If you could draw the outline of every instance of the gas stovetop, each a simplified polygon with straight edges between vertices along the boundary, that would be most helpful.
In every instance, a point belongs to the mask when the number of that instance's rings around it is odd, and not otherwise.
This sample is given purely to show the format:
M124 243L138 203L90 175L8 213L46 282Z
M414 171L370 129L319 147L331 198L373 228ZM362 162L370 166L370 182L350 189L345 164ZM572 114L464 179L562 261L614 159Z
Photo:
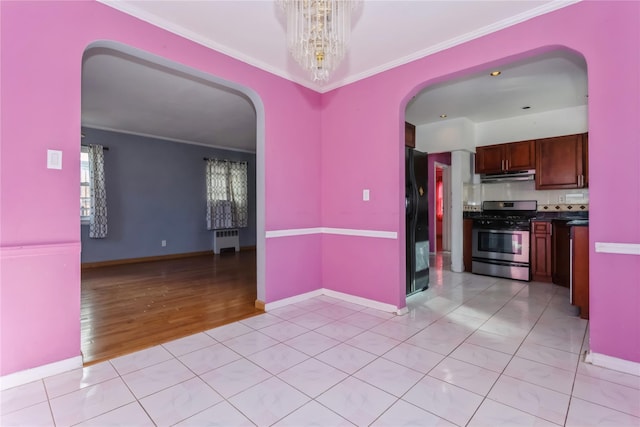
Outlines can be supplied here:
M474 218L474 227L479 228L514 229L522 230L526 230L530 229L530 220L536 216L537 210L537 201L484 201L482 214L478 217Z

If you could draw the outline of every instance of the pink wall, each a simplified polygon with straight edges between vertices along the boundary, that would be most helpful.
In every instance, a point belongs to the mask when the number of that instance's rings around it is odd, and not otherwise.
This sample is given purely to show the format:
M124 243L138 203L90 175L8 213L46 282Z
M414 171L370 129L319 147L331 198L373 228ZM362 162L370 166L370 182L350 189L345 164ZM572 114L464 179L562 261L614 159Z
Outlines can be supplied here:
M436 252L436 248L435 231L433 226L435 214L435 193L434 189L436 177L435 176L435 161L441 164L450 165L451 163L451 152L445 153L428 154L428 179L429 191L428 195L429 223L430 252Z
M320 162L313 160L320 157L320 95L297 85L142 22L96 2L1 2L1 93L0 250L2 269L0 296L2 307L0 375L47 364L80 355L79 249L60 252L60 245L80 245L78 206L82 55L88 45L99 40L111 40L251 88L260 98L264 107L264 153L266 161L266 230L317 227L320 222ZM266 251L265 291L267 302L321 287L320 251L318 241L302 252L285 241L269 244ZM63 151L63 170L50 170L46 168L46 149L58 149ZM286 269L284 263L295 252L295 269Z
M1 104L0 225L2 325L1 375L79 355L79 277L78 254L60 247L78 244L77 187L79 154L81 57L86 46L97 40L113 40L251 88L263 100L265 124L266 230L324 226L398 232L398 239L334 236L268 239L266 251L266 303L323 287L404 307L403 122L407 100L425 86L564 45L585 55L589 69L589 90L591 258L591 348L596 352L640 362L640 264L639 257L594 253L593 242L640 242L640 142L640 81L640 2L583 2L422 59L325 94L320 95L93 2L1 2ZM47 148L58 148L64 152L63 171L48 170L44 167ZM48 296L33 306L31 318L5 307L28 307L38 295ZM363 188L371 189L371 202L362 202ZM609 215L615 205L615 221Z
M323 100L322 120L324 127L322 154L322 219L325 226L367 229L397 230L403 242L403 183L400 177L402 171L404 111L409 98L428 85L504 64L562 46L583 53L588 65L589 91L590 172L591 304L591 348L595 352L640 363L640 258L636 256L599 254L594 251L595 242L640 242L640 119L640 48L640 2L591 2L579 3L374 76L328 93ZM374 246L361 237L357 247L326 239L322 253L349 264L343 272L364 271L374 262L382 273L371 278L368 288L376 290L369 297L391 304L403 305L404 281L404 248L389 241ZM324 285L346 293L363 292L359 283L335 280ZM372 203L361 202L361 188L370 188ZM324 278L332 277L335 264L324 262ZM396 253L388 258L381 257L380 253ZM389 287L396 287L396 292L389 292Z

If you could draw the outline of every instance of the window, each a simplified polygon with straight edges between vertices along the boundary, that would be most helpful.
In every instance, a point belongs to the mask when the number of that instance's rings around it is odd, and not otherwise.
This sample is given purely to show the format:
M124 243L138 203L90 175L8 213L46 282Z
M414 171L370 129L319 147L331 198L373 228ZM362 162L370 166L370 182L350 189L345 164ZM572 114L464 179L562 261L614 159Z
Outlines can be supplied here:
M88 223L90 219L91 209L90 211L91 201L91 197L89 157L89 148L84 146L81 147L80 166L80 211L81 221L84 223Z
M247 188L247 163L223 160L208 159L206 169L207 203L207 229L225 229L243 227L247 226L248 193Z

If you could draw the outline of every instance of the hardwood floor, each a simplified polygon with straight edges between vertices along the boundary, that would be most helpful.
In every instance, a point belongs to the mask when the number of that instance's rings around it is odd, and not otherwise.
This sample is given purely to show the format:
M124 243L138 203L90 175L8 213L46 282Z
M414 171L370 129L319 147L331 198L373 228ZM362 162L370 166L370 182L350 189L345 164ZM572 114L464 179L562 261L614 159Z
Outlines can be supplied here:
M256 251L242 251L237 253L214 255L85 269L82 273L81 288L81 342L84 364L88 365L136 351L258 314L263 312L255 308L256 292Z

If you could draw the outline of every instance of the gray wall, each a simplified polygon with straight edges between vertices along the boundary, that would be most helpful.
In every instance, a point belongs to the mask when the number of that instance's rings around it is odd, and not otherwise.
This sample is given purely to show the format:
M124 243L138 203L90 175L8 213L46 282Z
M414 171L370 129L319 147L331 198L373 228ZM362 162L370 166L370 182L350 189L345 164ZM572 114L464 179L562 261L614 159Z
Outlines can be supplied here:
M248 204L249 210L248 227L240 229L240 247L254 246L256 242L256 154L222 150L132 135L86 128L82 132L87 136L82 140L82 144L100 144L110 148L105 153L105 168L108 210L108 236L104 239L92 239L88 237L88 225L81 224L82 262L93 262L213 250L213 232L206 229L205 164L203 157L218 158L248 162ZM161 247L161 240L167 240L167 247Z

